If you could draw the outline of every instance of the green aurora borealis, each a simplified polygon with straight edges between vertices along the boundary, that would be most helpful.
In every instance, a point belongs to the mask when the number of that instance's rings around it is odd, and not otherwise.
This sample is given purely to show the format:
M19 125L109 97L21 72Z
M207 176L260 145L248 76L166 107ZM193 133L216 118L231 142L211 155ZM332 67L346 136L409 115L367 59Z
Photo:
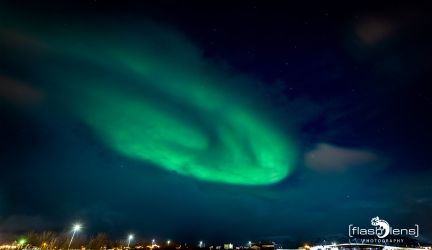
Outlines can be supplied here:
M72 241L71 248L99 249L100 243L111 249L127 244L128 234L135 234L130 248L156 241L162 250L172 250L166 243L168 239L182 250L204 250L230 242L237 247L247 247L249 241L257 243L274 242L278 248L293 249L309 244L349 241L346 231L349 224L370 225L370 219L377 216L400 228L416 224L422 226L418 239L403 238L403 243L432 247L432 176L431 151L432 133L431 48L429 4L416 2L378 3L279 1L143 1L88 0L55 1L1 0L0 8L0 176L0 244L12 245L24 236L28 238L28 247L39 246L44 239L60 248L67 248L75 222L84 226ZM197 249L201 240L206 248Z
M117 32L104 33L80 32L57 33L55 37L40 36L42 41L49 49L43 48L41 54L50 53L49 59L57 62L42 62L37 67L38 74L43 74L44 80L50 83L49 87L57 96L78 118L92 129L98 137L111 148L125 156L151 163L164 169L201 180L240 185L266 185L276 183L287 177L293 169L296 155L296 149L291 138L277 129L277 125L266 116L264 109L256 108L260 105L245 97L244 91L231 87L239 83L246 86L252 79L223 69L218 64L206 59L196 47L180 34L172 30L152 24L145 24L138 36Z

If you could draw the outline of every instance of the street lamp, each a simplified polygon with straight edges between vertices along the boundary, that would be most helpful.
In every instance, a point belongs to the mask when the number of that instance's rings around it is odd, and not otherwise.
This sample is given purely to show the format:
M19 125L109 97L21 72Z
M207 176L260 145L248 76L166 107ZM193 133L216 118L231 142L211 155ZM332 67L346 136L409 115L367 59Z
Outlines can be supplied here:
M77 224L73 225L73 229L72 227L73 233L71 239L68 246L68 250L69 250L73 240L76 233L77 232L81 230L82 226L80 224Z
M167 245L170 245L171 241L169 240L167 240Z
M128 236L128 241L127 248L129 248L131 240L135 237L133 236L135 235L131 234Z
M203 241L200 241L199 243L199 247L202 248L203 246Z
M155 239L152 239L152 246L153 248L156 244Z

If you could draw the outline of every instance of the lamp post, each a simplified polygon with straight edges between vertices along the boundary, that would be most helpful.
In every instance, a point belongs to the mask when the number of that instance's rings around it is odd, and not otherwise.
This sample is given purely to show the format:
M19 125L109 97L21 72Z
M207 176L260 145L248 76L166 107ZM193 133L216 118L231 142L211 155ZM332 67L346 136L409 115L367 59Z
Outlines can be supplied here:
M73 231L73 233L70 241L68 246L68 250L69 250L73 240L76 233L76 232L80 231L81 227L81 225L79 224L75 224L72 229Z
M134 237L134 235L130 234L128 237L128 241L127 248L129 248L131 241Z

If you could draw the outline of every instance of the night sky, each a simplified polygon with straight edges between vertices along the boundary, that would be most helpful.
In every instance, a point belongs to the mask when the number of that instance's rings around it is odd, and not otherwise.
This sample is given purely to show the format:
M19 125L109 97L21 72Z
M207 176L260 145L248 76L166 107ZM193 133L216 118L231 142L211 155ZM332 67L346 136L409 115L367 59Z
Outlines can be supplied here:
M0 236L34 230L67 231L76 220L83 223L85 233L106 232L119 239L131 231L141 238L174 239L181 241L243 241L259 239L282 239L293 242L322 237L346 236L348 224L369 225L371 217L379 216L398 228L419 223L421 239L432 240L432 170L431 166L432 118L430 9L425 2L385 3L352 2L348 4L287 1L283 4L251 1L226 2L96 1L1 1L0 10Z

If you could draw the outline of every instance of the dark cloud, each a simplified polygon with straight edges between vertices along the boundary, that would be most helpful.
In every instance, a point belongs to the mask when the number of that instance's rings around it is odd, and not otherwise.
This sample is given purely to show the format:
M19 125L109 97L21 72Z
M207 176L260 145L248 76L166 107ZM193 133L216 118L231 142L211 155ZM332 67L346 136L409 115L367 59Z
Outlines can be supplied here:
M44 93L41 91L27 84L5 77L0 76L0 100L2 99L7 102L18 105L33 105L40 102L44 99Z
M24 232L28 230L31 228L38 231L43 230L52 226L53 224L40 216L36 216L24 215L13 214L1 219L0 227L0 231L5 232Z
M323 143L317 145L315 149L306 153L305 156L305 165L319 171L342 171L354 167L359 167L368 168L364 171L374 172L374 169L370 169L372 165L377 165L378 163L385 164L385 161L375 154L367 150L344 148L331 145Z

